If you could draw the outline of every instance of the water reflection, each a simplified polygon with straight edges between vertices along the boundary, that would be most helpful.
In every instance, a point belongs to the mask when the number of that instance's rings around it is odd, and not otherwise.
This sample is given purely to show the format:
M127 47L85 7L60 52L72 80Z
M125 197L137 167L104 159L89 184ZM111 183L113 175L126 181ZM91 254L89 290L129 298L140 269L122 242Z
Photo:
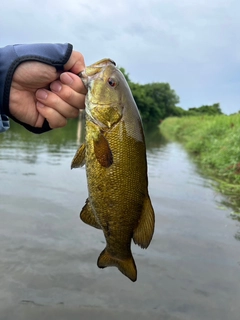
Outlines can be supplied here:
M155 125L147 124L149 125L144 125L144 130L146 142L146 146L148 151L152 153L153 153L161 147L167 144L167 140L160 132L159 128Z
M235 235L236 240L240 241L240 229Z
M79 213L87 197L85 169L70 170L71 160L77 148L84 138L84 124L71 120L67 127L37 136L14 124L8 132L0 135L0 243L0 314L3 319L41 320L43 313L46 319L112 319L141 319L182 320L222 319L235 320L239 318L240 281L239 262L239 222L228 218L230 210L223 211L217 205L226 199L212 189L211 180L198 173L198 168L179 144L169 143L162 138L158 129L146 127L147 154L149 167L149 190L156 213L156 227L153 240L149 248L144 251L133 245L133 252L136 259L140 278L134 285L114 268L99 270L96 265L97 256L102 249L104 240L101 232L82 223L79 219Z
M45 162L51 165L61 165L62 160L73 156L81 143L83 143L85 134L85 125L84 112L82 112L78 120L70 120L67 126L61 129L53 130L47 133L40 135L35 135L30 133L24 128L11 121L11 129L5 133L0 135L0 160L5 161L20 161L30 165ZM150 124L144 126L149 167L151 168L149 174L155 176L161 174L162 164L156 165L160 158L170 156L165 152L169 147L169 142L160 132L159 128ZM232 209L235 214L234 218L240 220L239 211L240 213L240 198L238 193L230 192L228 195L225 191L225 194L220 201L219 205ZM211 187L216 188L216 183L207 177L201 167L195 165L196 174L191 179L191 183L196 184L201 176L205 179L199 183L205 185L205 187ZM170 165L174 166L178 166L178 153L175 156L175 162ZM165 168L171 176L171 169L169 164L169 168ZM189 156L190 161L194 162L194 157ZM0 170L4 170L4 161L3 164ZM176 149L174 152L180 152Z
M74 155L76 148L82 141L84 134L84 127L81 122L72 120L65 128L50 131L50 132L40 135L35 135L30 133L24 128L12 122L11 125L11 129L5 133L0 135L0 160L23 161L29 164L37 163L38 161L48 154L54 164L59 164L60 159L66 156L66 154L70 154Z
M221 193L222 197L221 198L218 202L218 205L223 208L227 208L232 210L231 214L229 215L234 219L240 221L240 191L239 186L234 187L228 186L224 183L223 182L223 186L218 180L214 179L214 177L209 176L208 172L205 172L203 167L197 162L195 157L190 155L189 156L189 157L191 161L196 163L196 172L201 176L205 178L205 181L208 181L209 184L212 189L216 190L216 193Z

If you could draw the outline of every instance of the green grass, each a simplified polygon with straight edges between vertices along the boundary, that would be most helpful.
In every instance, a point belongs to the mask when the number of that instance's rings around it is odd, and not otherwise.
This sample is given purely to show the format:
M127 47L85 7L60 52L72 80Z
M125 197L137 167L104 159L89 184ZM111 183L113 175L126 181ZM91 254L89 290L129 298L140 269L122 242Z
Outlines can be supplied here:
M233 208L233 216L240 221L240 114L228 116L224 115L212 116L196 116L179 118L175 117L165 119L160 125L160 129L163 135L170 140L176 140L182 143L185 147L195 158L200 165L204 172L217 182L217 189L227 196Z
M190 153L194 154L203 168L213 175L223 183L230 188L240 189L240 114L228 116L224 115L212 116L199 116L176 118L168 118L163 121L160 127L162 134L168 138L168 139L180 141Z

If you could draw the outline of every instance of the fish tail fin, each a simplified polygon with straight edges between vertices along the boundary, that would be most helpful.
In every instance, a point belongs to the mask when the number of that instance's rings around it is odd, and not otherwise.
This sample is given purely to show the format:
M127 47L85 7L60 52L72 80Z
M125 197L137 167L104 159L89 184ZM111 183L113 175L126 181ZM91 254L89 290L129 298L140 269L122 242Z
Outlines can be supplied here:
M116 267L126 276L132 281L135 282L137 279L137 271L134 259L133 260L132 253L129 258L125 259L121 259L111 256L107 250L108 249L104 249L100 255L98 259L97 264L99 268L103 268L111 266L115 266Z

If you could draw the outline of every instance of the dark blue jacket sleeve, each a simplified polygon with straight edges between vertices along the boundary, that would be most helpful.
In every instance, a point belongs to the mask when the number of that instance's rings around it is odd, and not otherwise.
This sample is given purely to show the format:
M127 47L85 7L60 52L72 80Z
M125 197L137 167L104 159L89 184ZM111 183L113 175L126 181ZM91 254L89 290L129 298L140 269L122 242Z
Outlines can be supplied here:
M23 45L19 44L17 45L10 45L0 49L0 132L5 131L9 126L9 124L7 116L11 118L15 121L19 123L29 130L35 133L41 133L50 130L48 123L46 120L41 128L36 128L22 122L16 119L10 114L9 109L9 97L12 79L14 72L20 63L27 61L36 61L44 63L50 65L54 67L58 70L63 70L64 66L69 59L71 55L72 51L72 44L35 44Z

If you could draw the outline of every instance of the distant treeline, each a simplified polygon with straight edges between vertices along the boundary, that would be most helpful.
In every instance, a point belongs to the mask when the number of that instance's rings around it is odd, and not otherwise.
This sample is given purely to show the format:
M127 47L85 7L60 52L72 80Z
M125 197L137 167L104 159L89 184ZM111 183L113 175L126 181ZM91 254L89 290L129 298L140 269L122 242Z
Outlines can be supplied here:
M222 114L219 102L212 105L204 105L198 108L189 108L187 111L177 105L180 101L175 91L170 87L169 83L151 83L142 85L142 84L135 83L130 80L129 75L124 68L120 68L126 79L129 85L142 117L143 122L148 123L154 123L158 124L164 119L170 116L175 116L179 117L186 116L193 116L202 114L211 115L217 115Z

